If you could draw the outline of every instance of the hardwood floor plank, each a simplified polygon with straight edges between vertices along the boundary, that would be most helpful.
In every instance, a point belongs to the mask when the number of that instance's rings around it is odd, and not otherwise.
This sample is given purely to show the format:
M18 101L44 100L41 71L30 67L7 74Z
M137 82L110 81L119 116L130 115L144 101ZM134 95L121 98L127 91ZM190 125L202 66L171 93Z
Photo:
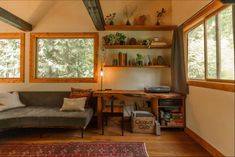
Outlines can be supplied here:
M93 142L106 141L129 142L145 142L146 144L147 150L150 157L186 157L204 157L211 156L209 153L194 141L182 130L177 130L165 129L161 131L161 136L156 136L153 134L136 134L130 132L130 125L128 122L125 127L125 132L124 136L121 136L121 128L118 120L114 119L109 120L108 127L105 127L105 135L101 135L101 129L99 130L95 128L89 127L86 131L83 140L80 136L80 130L58 129L23 129L11 130L0 133L0 143L51 143L74 142ZM42 134L42 138L40 138L40 133Z

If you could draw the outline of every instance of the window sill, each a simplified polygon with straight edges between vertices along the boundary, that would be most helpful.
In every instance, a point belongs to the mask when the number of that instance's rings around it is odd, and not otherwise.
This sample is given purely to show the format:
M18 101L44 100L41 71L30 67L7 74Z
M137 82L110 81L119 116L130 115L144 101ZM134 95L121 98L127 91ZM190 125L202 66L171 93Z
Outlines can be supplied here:
M220 90L231 92L235 92L235 87L234 89L235 84L233 83L217 82L210 81L198 80L188 80L188 85L191 86L201 87Z
M29 80L30 83L97 83L97 77L93 78L37 78L31 77Z
M22 78L0 78L0 83L23 83L24 81L24 79Z

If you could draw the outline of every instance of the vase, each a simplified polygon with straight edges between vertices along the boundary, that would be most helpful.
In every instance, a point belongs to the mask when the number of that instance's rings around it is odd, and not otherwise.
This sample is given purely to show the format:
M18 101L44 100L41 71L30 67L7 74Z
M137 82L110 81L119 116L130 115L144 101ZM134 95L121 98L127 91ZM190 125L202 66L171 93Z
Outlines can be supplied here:
M114 22L111 20L109 24L110 25L114 25Z
M157 18L157 22L156 25L160 25L160 18Z
M131 25L130 20L129 22L129 18L128 20L127 18L126 25Z
M125 41L120 41L120 45L125 45Z

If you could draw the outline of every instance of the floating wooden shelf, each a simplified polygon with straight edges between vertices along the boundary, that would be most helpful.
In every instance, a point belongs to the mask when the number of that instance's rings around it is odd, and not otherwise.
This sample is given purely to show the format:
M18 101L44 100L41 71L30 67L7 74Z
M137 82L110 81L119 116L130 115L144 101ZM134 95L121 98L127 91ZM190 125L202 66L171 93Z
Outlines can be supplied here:
M159 65L145 66L118 66L108 65L104 65L104 67L111 68L170 68L170 66L168 65Z
M140 45L104 45L104 48L109 49L167 49L171 48L171 45L154 46Z
M178 26L174 25L159 25L161 26L153 25L130 25L132 26L124 25L105 25L105 30L114 31L171 31L173 30Z
M159 126L162 128L184 128L184 126Z
M158 106L158 108L180 108L182 106Z

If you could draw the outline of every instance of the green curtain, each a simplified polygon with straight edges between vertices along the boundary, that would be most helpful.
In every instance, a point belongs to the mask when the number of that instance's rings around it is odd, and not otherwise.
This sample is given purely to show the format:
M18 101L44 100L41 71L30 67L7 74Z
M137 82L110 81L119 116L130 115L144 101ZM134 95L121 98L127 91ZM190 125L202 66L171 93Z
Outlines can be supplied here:
M183 27L182 25L180 26L174 30L173 37L172 45L171 62L171 87L173 92L184 94L188 94L188 87L186 79L185 67L184 56L184 52L183 33Z

